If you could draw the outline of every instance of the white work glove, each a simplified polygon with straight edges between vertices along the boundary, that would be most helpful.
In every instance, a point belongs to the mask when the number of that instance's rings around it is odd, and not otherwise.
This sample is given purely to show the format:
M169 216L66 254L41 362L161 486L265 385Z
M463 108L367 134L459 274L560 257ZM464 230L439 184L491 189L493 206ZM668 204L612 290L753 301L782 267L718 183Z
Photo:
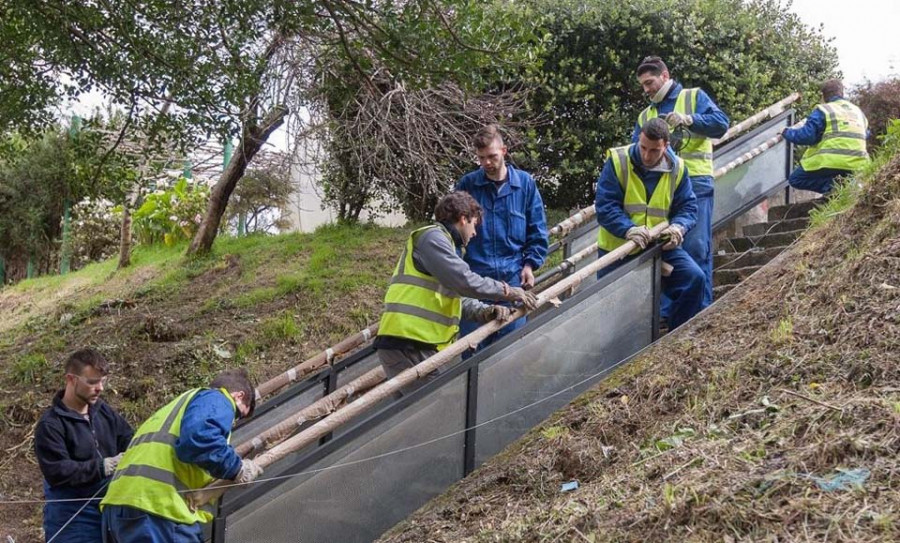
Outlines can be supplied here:
M674 128L681 126L689 126L693 123L693 119L691 115L683 114L674 111L666 115L665 120L667 124Z
M259 477L263 472L263 468L252 460L243 458L239 473L235 479L235 483L250 483Z
M662 249L667 251L678 247L682 245L684 238L684 231L683 227L677 224L670 224L660 233L660 237L668 237L668 242L663 245Z
M121 453L113 457L102 458L104 476L107 477L111 476L115 471L117 466L121 459L124 453Z
M534 310L537 306L537 297L532 293L526 291L519 287L508 287L508 292L504 299L514 303L520 303L528 310Z
M638 245L641 249L645 249L649 244L651 240L650 230L645 226L636 226L629 229L626 233L626 239L633 242Z

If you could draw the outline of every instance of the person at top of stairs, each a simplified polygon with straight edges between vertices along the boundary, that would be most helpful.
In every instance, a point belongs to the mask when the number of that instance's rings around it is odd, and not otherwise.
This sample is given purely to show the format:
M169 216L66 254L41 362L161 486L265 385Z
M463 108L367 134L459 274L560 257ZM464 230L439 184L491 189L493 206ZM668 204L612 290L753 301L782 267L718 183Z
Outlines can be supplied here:
M672 273L662 278L663 293L672 301L668 318L670 329L674 329L703 309L703 295L706 279L703 271L681 246L685 235L695 225L697 213L696 197L693 192L688 170L683 161L669 148L669 130L666 122L658 118L652 118L643 125L638 144L611 149L597 183L595 206L597 220L600 226L598 240L600 257L631 240L643 249L651 242L649 229L667 220L671 223L662 234L669 239L663 247L662 261L673 267ZM598 272L598 278L610 272L633 256L629 257Z
M821 88L823 102L814 109L800 128L786 128L781 132L785 140L796 145L810 145L804 154L798 167L793 171L788 180L789 184L795 188L827 194L833 189L835 178L856 172L865 166L870 160L867 150L868 122L864 114L857 106L845 99L843 85L840 80L832 79L824 83Z
M638 143L641 127L649 119L659 117L664 119L672 129L680 128L686 136L682 140L683 145L676 152L684 161L690 173L691 184L696 196L697 213L696 226L690 230L684 241L684 248L704 273L706 280L702 303L704 308L713 302L712 280L713 262L712 237L712 224L714 197L713 158L712 139L725 135L731 121L703 89L697 88L686 89L671 77L667 66L659 56L650 56L643 59L636 70L637 80L652 103L640 113L632 135L632 143ZM664 300L662 313L667 317L669 312L668 301Z

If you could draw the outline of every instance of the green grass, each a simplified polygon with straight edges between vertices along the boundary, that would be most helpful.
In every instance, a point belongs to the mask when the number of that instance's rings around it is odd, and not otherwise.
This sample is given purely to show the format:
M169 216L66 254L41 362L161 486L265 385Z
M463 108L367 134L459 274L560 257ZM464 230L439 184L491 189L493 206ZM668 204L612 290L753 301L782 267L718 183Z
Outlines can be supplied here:
M20 384L29 385L39 384L47 377L51 370L50 365L44 355L39 353L30 353L19 358L14 362L11 369L14 381Z
M304 331L304 326L298 324L293 315L288 313L283 313L282 315L264 320L259 327L259 334L266 341L271 343L294 340L302 335Z
M855 177L848 178L837 184L827 200L823 205L814 209L810 213L810 223L811 227L818 227L829 222L832 218L845 212L854 206L858 200L861 188Z

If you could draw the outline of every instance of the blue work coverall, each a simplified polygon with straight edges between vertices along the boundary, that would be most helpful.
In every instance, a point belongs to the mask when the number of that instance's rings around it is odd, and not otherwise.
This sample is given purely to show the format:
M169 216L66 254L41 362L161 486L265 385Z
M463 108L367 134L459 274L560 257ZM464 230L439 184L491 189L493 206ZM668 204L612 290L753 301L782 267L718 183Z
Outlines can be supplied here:
M62 401L64 391L59 391L54 398L51 406L42 416L35 430L35 452L43 477L44 494L48 502L44 505L43 526L46 541L53 538L54 543L95 543L100 540L101 520L99 505L109 480L104 474L103 459L125 452L134 432L125 419L101 399L89 406L87 418L67 407ZM76 501L52 501L57 500L71 500L77 498L85 499Z
M704 308L713 303L713 284L712 223L714 199L714 180L712 176L691 176L692 186L697 199L698 210L695 227L688 232L682 247L687 251L703 271L706 279L702 303ZM709 138L718 138L726 133L731 120L713 101L704 90L698 89L696 111L692 116L693 121L689 128L690 131ZM660 117L673 112L677 98L683 87L680 83L675 83L665 98L656 107ZM638 142L640 128L636 123L632 138L633 144ZM662 313L664 317L668 317L668 302L664 300Z
M788 180L790 186L797 189L812 191L822 194L828 194L833 189L835 178L851 174L852 170L829 168L824 168L812 171L807 171L799 164L796 169L792 172ZM824 133L826 122L823 112L816 107L806 119L804 125L798 128L786 128L782 133L785 140L795 145L813 146L819 143L822 139ZM827 101L832 102L844 98L840 96L836 96Z
M458 181L455 190L468 192L483 207L484 215L475 236L467 245L464 258L474 273L516 286L521 286L521 272L525 264L530 264L535 273L543 264L548 251L548 232L543 203L534 179L526 172L507 164L507 181L497 190L498 184L488 178L482 168L468 173ZM484 347L525 324L525 318L521 318L492 335L482 342L480 347ZM460 324L460 338L484 324L471 320L462 320Z
M705 280L703 272L690 255L681 247L662 252L663 261L674 267L670 276L661 278L663 292L670 300L669 328L675 329L703 309L702 299ZM614 235L624 239L627 231L635 225L630 216L624 209L625 193L615 173L612 160L607 160L598 179L595 201L596 221ZM669 224L678 224L688 233L696 225L697 199L693 191L688 171L682 181L675 190L668 216ZM663 172L648 171L643 166L637 145L632 145L629 156L638 176L644 184L649 202ZM630 256L599 271L598 279L604 276L634 257ZM671 164L675 156L671 149L666 150ZM601 249L597 254L600 258L609 252Z
M197 465L216 478L230 480L237 477L242 461L228 441L233 425L239 414L228 399L220 390L209 389L200 391L191 399L182 418L180 434L174 445L176 455L180 461ZM189 525L174 522L166 518L126 506L105 506L103 512L104 536L112 536L112 539L104 539L104 543L203 543L203 526L199 523Z

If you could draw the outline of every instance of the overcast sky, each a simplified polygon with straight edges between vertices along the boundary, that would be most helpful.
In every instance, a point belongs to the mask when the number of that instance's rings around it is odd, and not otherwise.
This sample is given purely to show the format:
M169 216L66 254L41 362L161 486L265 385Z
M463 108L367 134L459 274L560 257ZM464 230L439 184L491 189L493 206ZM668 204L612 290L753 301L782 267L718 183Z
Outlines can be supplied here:
M823 35L834 38L832 44L837 50L845 85L850 86L861 83L866 77L874 82L893 75L900 75L900 0L794 0L790 10L799 15L808 26L817 27L823 24Z

